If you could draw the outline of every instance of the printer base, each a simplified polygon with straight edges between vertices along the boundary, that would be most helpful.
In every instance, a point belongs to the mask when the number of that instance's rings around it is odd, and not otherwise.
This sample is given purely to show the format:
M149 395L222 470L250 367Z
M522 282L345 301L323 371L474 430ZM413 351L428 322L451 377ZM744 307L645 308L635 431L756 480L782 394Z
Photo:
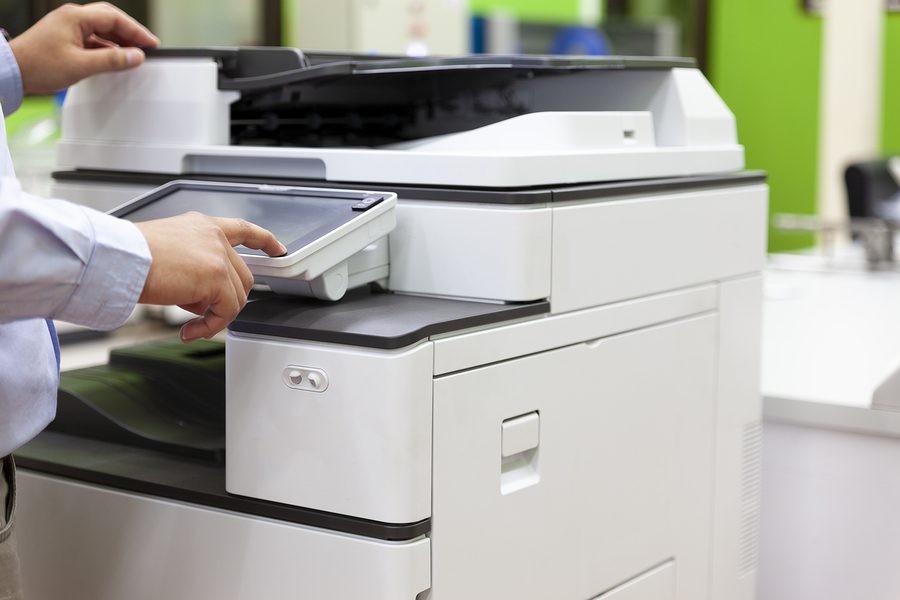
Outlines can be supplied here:
M180 502L121 492L21 469L19 476L21 504L19 515L20 551L30 600L122 600L194 599L243 600L260 597L270 600L361 598L368 600L432 600L437 597L429 588L430 540L424 537L402 543L378 541L224 511L212 510ZM669 560L597 596L594 600L674 600L676 561ZM71 561L70 545L57 543L58 539L77 540L82 552L79 561ZM46 569L52 569L54 577L46 577Z
M29 599L116 600L200 599L239 600L262 597L267 600L361 598L369 600L412 600L429 587L430 540L423 537L403 542L388 542L139 494L128 494L108 488L49 476L22 469L19 475L20 502L18 511L19 549ZM72 560L72 549L77 548L78 560Z

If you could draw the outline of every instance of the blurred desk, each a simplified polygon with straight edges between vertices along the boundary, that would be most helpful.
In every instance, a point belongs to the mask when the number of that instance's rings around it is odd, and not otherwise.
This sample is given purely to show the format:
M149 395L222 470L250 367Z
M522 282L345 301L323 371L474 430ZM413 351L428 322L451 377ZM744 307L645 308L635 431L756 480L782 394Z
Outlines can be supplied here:
M110 350L117 347L128 346L147 341L176 338L179 330L160 321L144 319L134 319L122 327L102 337L62 344L60 355L61 370L65 371L103 364L107 362Z
M900 413L871 407L872 391L900 365L900 275L896 272L871 272L855 269L816 268L813 257L774 257L766 276L762 370L762 386L765 410L762 513L758 596L760 600L835 600L839 599L894 600L900 597L900 466Z
M775 266L766 272L762 370L763 376L762 386L766 402L767 416L778 416L783 420L799 419L804 422L821 418L820 405L868 409L863 414L869 414L873 390L900 365L900 273L856 270L792 270ZM860 424L879 427L878 420Z

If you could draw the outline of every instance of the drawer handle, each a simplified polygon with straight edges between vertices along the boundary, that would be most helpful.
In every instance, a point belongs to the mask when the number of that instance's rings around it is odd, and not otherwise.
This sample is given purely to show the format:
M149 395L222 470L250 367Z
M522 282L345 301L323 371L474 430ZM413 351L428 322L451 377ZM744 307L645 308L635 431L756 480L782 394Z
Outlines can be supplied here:
M540 480L539 465L540 429L540 414L537 410L526 414L504 420L501 425L501 494L507 495L537 484Z

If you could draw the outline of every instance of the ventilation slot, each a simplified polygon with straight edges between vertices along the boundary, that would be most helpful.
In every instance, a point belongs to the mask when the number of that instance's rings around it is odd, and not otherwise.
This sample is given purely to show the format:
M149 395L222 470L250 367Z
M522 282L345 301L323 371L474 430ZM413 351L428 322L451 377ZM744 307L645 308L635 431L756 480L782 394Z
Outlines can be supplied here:
M743 431L741 509L741 520L739 554L739 560L738 564L740 577L752 574L757 568L758 535L760 516L761 449L762 437L762 429L760 421L745 425Z

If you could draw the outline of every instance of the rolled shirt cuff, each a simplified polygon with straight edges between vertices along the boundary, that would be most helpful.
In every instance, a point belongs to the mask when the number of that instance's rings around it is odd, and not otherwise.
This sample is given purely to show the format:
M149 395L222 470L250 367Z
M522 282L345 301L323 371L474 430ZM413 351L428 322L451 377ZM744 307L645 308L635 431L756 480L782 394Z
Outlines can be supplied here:
M95 239L91 254L79 283L70 298L55 314L55 318L97 329L106 330L115 328L123 324L131 314L142 292L152 260L147 242L135 224L95 211L83 210L92 227Z
M4 116L8 116L20 107L24 96L24 92L21 74L18 64L8 42L0 35L0 103Z

